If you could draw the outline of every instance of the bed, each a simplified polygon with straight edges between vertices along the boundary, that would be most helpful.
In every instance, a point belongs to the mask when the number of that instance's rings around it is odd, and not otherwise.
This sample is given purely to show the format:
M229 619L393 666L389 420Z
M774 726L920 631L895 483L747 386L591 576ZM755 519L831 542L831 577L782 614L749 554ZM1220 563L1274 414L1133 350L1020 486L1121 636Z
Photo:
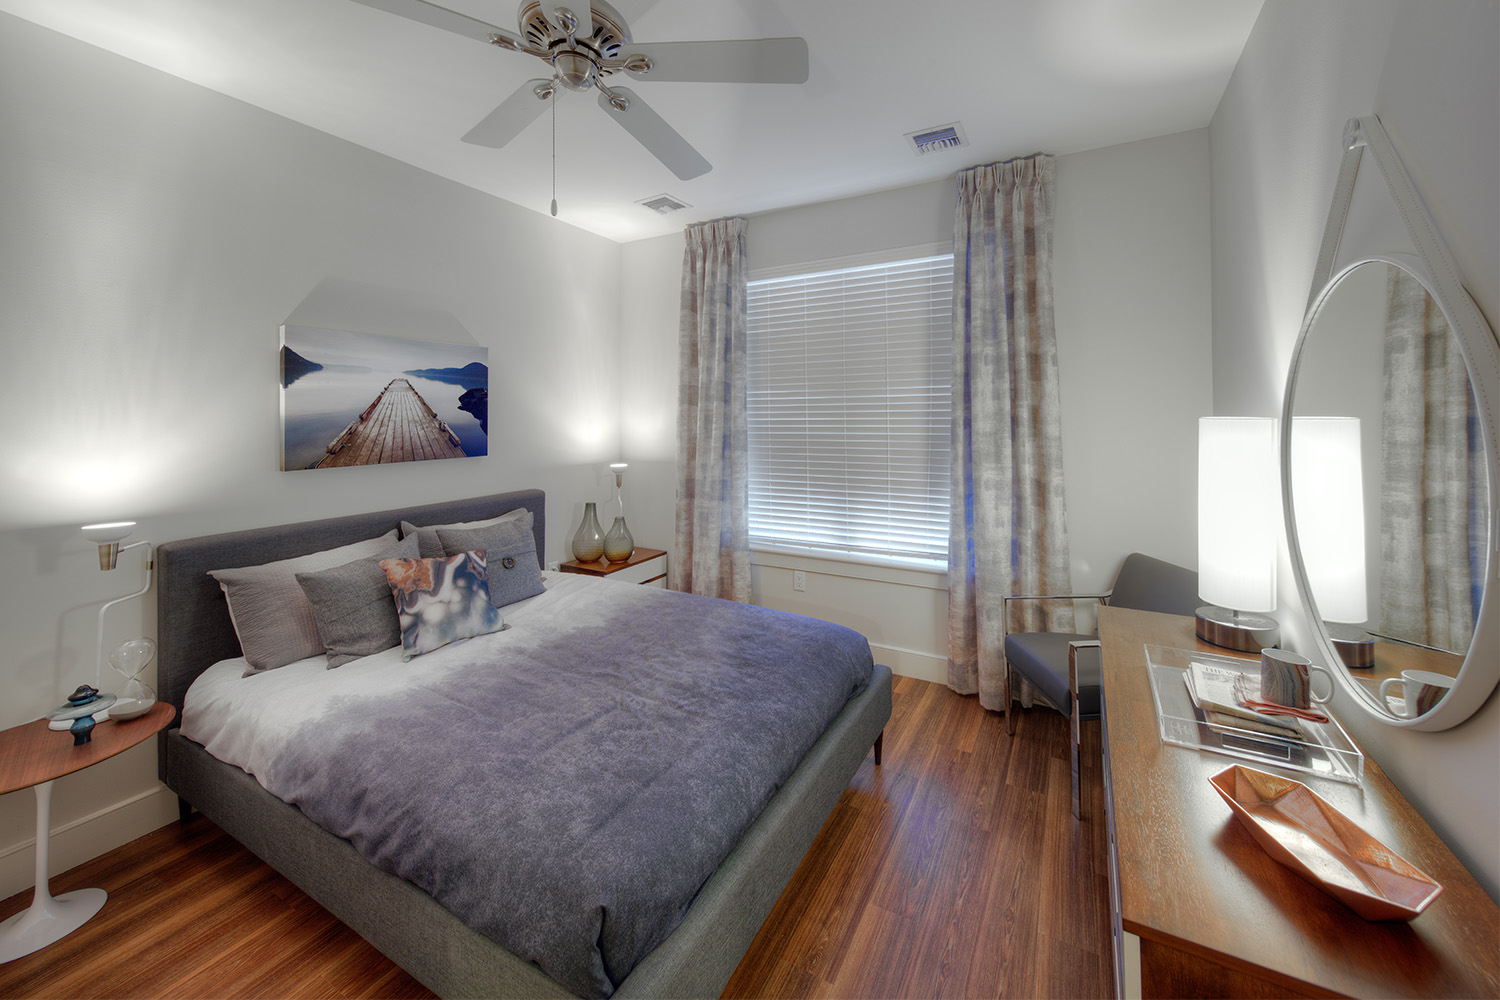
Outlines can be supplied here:
M574 996L581 995L472 927L417 885L367 861L349 840L327 832L300 809L269 793L251 774L212 755L178 728L162 733L159 751L160 777L188 809L194 807L291 880L428 987L443 996ZM696 892L673 931L605 987L618 997L718 996L847 784L873 746L879 760L879 738L890 713L891 671L877 664L862 689L842 706ZM530 490L163 543L158 550L158 630L161 696L182 713L190 685L217 664L242 655L220 588L208 570L257 565L379 536L405 521L419 525L470 521L517 509L530 511L537 558L542 559L545 522L544 494ZM597 587L620 588L628 585L598 582Z

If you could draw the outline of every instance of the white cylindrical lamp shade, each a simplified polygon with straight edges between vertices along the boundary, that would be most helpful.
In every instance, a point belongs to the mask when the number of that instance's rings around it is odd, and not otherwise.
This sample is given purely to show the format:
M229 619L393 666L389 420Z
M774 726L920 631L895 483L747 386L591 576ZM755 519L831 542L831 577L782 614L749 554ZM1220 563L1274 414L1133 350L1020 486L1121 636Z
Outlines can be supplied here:
M1292 477L1291 490L1297 539L1311 595L1324 622L1363 623L1368 619L1366 578L1365 533L1360 420L1352 417L1294 417L1292 433Z
M1276 419L1267 417L1206 417L1199 420L1198 529L1199 595L1209 603L1238 611L1263 613L1275 610L1278 533L1280 509Z

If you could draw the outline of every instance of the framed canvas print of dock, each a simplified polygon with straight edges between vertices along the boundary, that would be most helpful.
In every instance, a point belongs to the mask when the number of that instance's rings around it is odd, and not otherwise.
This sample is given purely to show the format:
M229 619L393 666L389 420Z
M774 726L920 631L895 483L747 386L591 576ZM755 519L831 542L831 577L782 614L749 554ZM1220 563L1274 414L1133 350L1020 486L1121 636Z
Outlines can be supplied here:
M429 342L287 324L281 328L281 469L295 470L483 456L487 454L488 349L482 347Z

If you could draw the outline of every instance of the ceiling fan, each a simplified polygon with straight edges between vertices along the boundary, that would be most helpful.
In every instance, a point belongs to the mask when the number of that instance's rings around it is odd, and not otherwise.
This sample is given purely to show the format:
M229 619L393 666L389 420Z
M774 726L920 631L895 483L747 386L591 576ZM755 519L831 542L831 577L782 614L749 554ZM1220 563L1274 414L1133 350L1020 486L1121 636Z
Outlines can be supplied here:
M461 138L466 142L493 148L504 146L552 104L561 87L577 92L598 91L598 105L679 178L686 181L710 171L711 164L632 90L605 81L622 71L637 79L670 82L805 83L810 72L806 40L798 37L716 41L634 43L625 19L605 0L560 0L548 15L539 0L521 0L518 16L518 34L422 0L355 0L362 4L540 59L553 69L551 78L529 80Z

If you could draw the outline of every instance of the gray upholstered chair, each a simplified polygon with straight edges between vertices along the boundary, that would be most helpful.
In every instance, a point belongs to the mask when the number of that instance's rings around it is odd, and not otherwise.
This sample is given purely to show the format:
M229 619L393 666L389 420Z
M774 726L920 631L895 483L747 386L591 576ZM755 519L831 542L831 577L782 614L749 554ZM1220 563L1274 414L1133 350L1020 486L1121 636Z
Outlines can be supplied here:
M1099 719L1101 703L1099 641L1091 634L1042 632L1010 633L1009 624L1013 601L1095 600L1112 606L1181 615L1193 615L1199 605L1196 572L1138 553L1132 553L1124 560L1111 590L1101 594L1053 595L1014 595L1003 599L1005 675L1005 717L1007 733L1014 733L1012 672L1025 678L1053 705L1071 718L1072 801L1074 817L1080 817L1080 763L1081 721Z

